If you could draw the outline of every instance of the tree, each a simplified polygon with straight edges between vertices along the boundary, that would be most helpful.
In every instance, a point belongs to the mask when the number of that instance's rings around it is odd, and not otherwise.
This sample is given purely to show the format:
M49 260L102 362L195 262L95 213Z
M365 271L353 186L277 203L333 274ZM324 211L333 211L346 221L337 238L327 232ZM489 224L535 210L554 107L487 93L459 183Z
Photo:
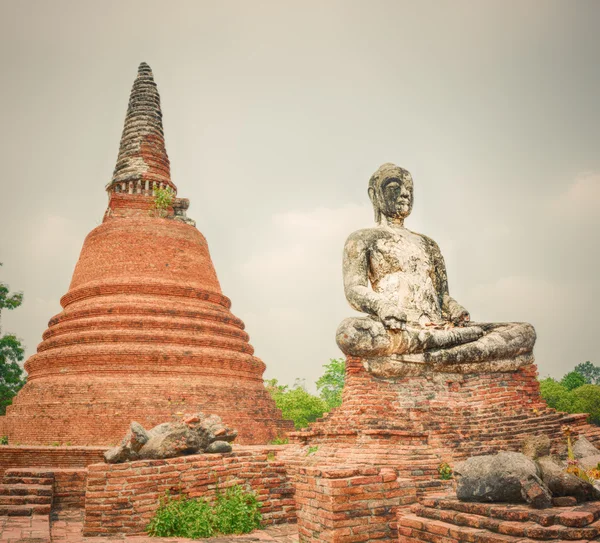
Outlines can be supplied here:
M572 413L574 406L574 400L573 393L555 379L548 377L540 382L540 392L543 399L545 400L549 407L565 412Z
M25 383L25 378L23 370L18 363L22 361L24 357L24 350L19 339L14 335L10 334L2 335L0 326L0 415L6 414L6 407L11 404L13 398ZM23 293L17 293L10 294L8 285L0 283L0 317L3 309L11 310L21 306L23 299Z
M586 381L583 375L582 375L576 371L572 371L567 374L561 379L560 384L566 388L567 390L571 391L587 383Z
M585 383L590 384L600 385L600 368L589 361L575 365L574 371L578 373L584 377Z
M577 388L572 392L574 399L574 412L583 413L590 413L589 421L595 424L600 424L600 386L598 385L586 384Z
M265 382L266 387L275 401L276 405L282 412L282 417L287 420L292 420L297 429L305 427L310 423L315 421L325 413L328 409L324 400L307 392L302 383L297 380L292 388L285 385L280 385L276 379L272 379Z
M341 405L342 401L342 393L345 382L345 360L342 358L338 359L330 359L329 364L324 364L325 372L317 381L316 385L321 397L326 403L328 410L330 410Z

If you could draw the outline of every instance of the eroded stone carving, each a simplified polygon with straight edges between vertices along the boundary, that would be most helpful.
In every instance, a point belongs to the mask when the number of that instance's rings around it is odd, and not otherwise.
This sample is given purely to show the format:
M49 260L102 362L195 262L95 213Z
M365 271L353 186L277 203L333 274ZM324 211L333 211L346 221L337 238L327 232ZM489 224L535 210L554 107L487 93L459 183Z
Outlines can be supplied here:
M413 202L413 181L409 172L393 164L388 163L381 166L370 179L368 192L375 211L376 226L357 231L350 235L345 245L343 267L345 294L351 306L368 316L343 320L337 332L337 343L345 354L362 358L368 369L377 376L384 378L419 374L426 370L471 373L481 371L512 371L533 361L532 352L536 337L534 328L526 323L471 323L468 311L450 296L444 260L437 244L430 238L404 228L404 220L411 214Z
M107 463L116 463L144 459L160 459L199 453L221 453L232 452L231 442L237 437L237 431L231 429L224 425L220 417L216 415L206 415L200 412L192 415L185 415L181 421L164 423L160 424L149 430L145 430L140 424L135 421L131 423L130 430L119 445L107 451L104 456Z

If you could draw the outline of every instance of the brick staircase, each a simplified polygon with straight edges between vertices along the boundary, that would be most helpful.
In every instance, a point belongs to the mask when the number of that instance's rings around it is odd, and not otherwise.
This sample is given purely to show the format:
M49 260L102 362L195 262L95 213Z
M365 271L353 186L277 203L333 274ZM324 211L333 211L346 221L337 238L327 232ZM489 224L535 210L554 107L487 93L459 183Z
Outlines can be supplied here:
M52 507L54 484L54 475L52 471L33 469L6 469L0 487L0 515L15 516L49 515Z
M451 495L423 498L409 510L399 511L398 520L399 543L410 543L440 541L451 543L467 541L473 543L531 543L537 541L598 541L600 537L600 502L596 502L566 507L554 507L547 509L537 510L524 505L490 504L461 502Z

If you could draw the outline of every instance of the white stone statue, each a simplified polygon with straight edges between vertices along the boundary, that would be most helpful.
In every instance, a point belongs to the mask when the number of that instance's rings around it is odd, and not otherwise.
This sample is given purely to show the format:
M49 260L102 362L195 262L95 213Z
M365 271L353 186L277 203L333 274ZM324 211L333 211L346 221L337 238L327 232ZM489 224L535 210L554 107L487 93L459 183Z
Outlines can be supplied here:
M370 179L368 193L375 211L376 226L354 232L349 236L344 249L343 269L345 292L349 305L368 316L343 320L337 332L337 344L346 355L360 357L371 372L381 377L414 375L433 370L466 373L482 371L512 371L533 361L532 352L536 337L534 328L526 323L471 323L469 312L449 295L445 264L437 243L425 236L404 228L404 221L411 213L413 202L413 181L409 172L388 162L381 166Z

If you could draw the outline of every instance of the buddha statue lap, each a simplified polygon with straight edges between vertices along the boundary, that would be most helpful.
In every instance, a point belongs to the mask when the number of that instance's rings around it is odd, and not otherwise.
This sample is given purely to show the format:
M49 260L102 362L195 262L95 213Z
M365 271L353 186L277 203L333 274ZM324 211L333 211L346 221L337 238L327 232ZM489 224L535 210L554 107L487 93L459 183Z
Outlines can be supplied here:
M532 353L536 337L534 328L528 323L471 323L469 312L449 295L444 259L437 244L426 236L412 232L404 227L404 220L411 214L413 202L413 179L408 171L389 163L381 166L370 179L368 193L374 208L377 226L352 233L345 244L343 266L345 294L350 305L368 316L345 319L338 329L336 337L339 348L347 355L361 358L366 368L376 376L386 378L417 375L429 372L474 373L489 371L513 371L534 361Z

